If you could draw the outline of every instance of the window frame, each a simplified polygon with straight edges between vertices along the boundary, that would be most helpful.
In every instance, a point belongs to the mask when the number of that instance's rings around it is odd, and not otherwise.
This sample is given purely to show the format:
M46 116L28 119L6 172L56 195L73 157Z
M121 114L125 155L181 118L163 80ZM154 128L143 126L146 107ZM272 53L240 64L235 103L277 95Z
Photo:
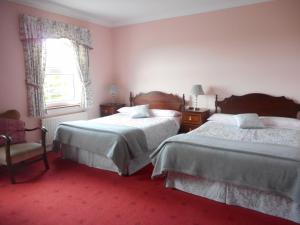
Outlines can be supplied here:
M47 60L46 58L45 74L45 78L46 80L46 76L57 75L72 75L73 83L74 99L69 101L62 101L50 103L47 104L46 98L45 87L44 85L44 95L45 109L47 110L51 110L76 107L81 107L81 102L80 98L78 99L75 98L76 89L76 85L75 82L81 82L80 80L80 77L75 78L76 74L78 77L79 75L78 65L74 65L76 66L76 69L74 67L74 69L73 73L69 74L65 73L52 73L54 74L48 73L47 75ZM47 50L47 42L45 46L46 48L46 52ZM54 68L59 70L59 67L54 67ZM64 41L64 37L59 39L63 39ZM79 80L75 81L75 79L79 79ZM65 39L69 41L71 40L67 39ZM77 72L74 72L74 71L77 70ZM44 84L45 86L45 82L44 80Z

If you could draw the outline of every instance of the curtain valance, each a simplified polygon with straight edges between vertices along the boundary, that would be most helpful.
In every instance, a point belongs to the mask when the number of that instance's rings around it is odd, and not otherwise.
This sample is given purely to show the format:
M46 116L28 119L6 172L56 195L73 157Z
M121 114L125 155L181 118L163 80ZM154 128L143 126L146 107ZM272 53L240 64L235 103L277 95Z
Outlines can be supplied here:
M59 38L66 38L72 40L78 44L83 45L89 48L92 48L91 38L90 31L86 28L79 27L71 24L68 24L48 19L42 18L26 15L20 15L20 36L21 40L36 39Z

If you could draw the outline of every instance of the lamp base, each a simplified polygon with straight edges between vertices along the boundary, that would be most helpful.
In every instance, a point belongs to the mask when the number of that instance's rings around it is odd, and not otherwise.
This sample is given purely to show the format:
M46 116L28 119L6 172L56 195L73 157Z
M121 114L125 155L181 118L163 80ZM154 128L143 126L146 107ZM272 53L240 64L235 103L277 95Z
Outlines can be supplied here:
M188 107L187 110L196 111L200 111L201 109L202 108L194 107Z

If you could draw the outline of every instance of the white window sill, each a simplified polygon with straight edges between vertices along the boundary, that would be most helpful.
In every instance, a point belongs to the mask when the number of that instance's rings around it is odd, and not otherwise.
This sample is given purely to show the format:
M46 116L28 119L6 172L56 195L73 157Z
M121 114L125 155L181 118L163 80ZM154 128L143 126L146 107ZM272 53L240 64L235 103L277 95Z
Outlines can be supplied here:
M69 114L76 113L84 111L82 107L79 105L75 105L71 106L71 105L69 106L60 106L52 107L47 109L47 113L45 117L44 118L59 116Z

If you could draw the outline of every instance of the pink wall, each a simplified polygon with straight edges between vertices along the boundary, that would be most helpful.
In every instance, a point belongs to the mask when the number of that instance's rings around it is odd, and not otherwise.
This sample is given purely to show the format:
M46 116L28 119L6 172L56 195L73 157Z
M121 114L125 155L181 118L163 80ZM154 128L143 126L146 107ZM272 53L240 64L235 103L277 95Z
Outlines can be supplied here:
M114 70L126 96L129 90L136 92L156 90L189 95L190 89L193 84L203 84L205 90L210 94L217 94L223 97L233 94L239 95L251 92L262 92L277 95L285 95L300 102L300 20L300 0L280 0L265 3L213 12L158 21L118 28L113 30L114 56Z
M285 95L295 99L300 102L300 93L299 89L300 79L300 0L276 0L271 2L207 13L147 23L112 29L86 22L5 1L0 1L0 112L9 109L18 109L29 127L38 126L39 120L26 117L27 111L23 50L18 31L18 14L23 13L45 17L89 28L92 34L94 46L90 56L90 68L95 100L94 106L88 110L90 118L98 116L98 104L109 99L107 88L111 82L118 82L122 89L120 101L127 101L129 89L135 92L157 90L188 95L192 84L201 83L208 94L219 94L223 97L233 94L243 94L251 92L262 92L277 95Z
M81 26L86 27L91 31L94 49L90 53L90 69L95 103L93 107L88 110L89 117L95 117L99 115L98 104L108 99L107 88L108 84L112 82L112 46L111 29L94 24L58 15L5 1L0 1L0 112L10 109L16 109L20 111L23 119L28 127L33 127L39 124L39 120L26 117L27 113L25 78L24 63L22 44L19 38L18 19L18 14L23 13L36 16L40 16ZM29 140L36 136L29 136Z

